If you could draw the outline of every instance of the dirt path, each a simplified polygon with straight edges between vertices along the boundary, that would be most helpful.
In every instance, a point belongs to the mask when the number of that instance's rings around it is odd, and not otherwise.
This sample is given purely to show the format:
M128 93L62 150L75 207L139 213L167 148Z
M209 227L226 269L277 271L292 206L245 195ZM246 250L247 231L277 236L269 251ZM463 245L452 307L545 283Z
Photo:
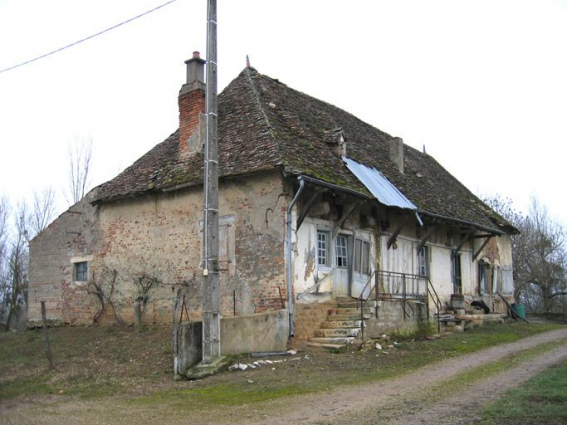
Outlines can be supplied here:
M461 374L471 372L518 352L551 341L567 338L567 328L541 334L467 355L461 356L433 364L411 373L389 381L343 388L325 393L280 398L272 401L221 408L215 412L205 410L188 414L176 400L162 399L158 405L146 406L142 403L132 403L120 397L83 401L75 399L50 403L43 400L40 405L24 404L6 405L4 412L0 407L0 424L43 424L50 425L135 423L141 425L158 423L203 425L208 424L291 424L300 423L333 424L353 423L362 424L473 424L483 405L549 367L567 358L567 339L559 348L548 351L501 373L491 374L467 386L460 385L458 393L452 390L457 377Z
M337 424L347 423L368 424L471 424L477 416L481 406L495 399L509 389L514 388L545 369L567 358L567 343L556 349L504 372L488 376L469 387L466 392L447 397L436 397L434 393L442 388L441 384L464 372L471 371L484 365L501 359L514 353L551 341L567 337L567 328L527 338L513 343L501 345L485 350L427 366L411 374L390 381L338 390L325 394L297 397L285 400L288 409L282 410L274 405L271 414L263 413L263 418L255 423L283 424L298 423Z

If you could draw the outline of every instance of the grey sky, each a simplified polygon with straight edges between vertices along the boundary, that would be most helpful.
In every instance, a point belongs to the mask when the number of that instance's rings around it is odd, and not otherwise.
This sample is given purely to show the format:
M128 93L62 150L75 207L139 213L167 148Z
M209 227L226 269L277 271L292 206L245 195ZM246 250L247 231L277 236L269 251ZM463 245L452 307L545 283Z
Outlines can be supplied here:
M243 68L248 53L253 67L292 87L340 107L418 149L423 147L476 194L499 193L511 197L519 208L525 208L531 195L535 193L554 215L567 223L567 192L564 159L567 136L567 0L424 1L420 0L365 1L307 0L219 0L219 85L222 90ZM75 139L94 138L94 184L111 178L177 129L177 94L184 78L184 63L195 49L205 54L206 0L180 0L127 25L35 63L0 75L0 190L14 201L48 184L61 188L66 182L67 145ZM0 0L0 69L56 49L162 4L166 0L51 0Z

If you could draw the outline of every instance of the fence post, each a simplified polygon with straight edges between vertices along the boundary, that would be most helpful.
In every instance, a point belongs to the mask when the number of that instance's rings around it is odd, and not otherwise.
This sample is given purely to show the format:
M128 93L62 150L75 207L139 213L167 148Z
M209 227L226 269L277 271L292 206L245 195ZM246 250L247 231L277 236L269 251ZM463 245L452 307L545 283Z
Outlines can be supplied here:
M41 309L43 325L43 337L45 345L46 352L47 358L49 362L49 369L53 369L52 355L51 354L49 339L47 325L46 312L45 301L41 301Z

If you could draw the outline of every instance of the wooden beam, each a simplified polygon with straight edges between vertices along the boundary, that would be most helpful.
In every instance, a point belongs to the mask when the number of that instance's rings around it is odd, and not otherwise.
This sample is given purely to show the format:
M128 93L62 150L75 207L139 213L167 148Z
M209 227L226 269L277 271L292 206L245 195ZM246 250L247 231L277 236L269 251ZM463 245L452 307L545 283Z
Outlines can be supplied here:
M476 230L470 230L464 237L459 244L455 250L455 252L459 252L467 241L468 241L470 237L474 232Z
M484 248L488 243L493 236L494 238L494 235L489 235L484 237L486 237L486 239L481 246L473 256L472 259L472 261L474 261L482 251Z
M426 233L420 241L420 242L417 248L417 253L419 253L425 244L426 242L431 236L439 227L439 225L433 225Z
M347 218L350 216L355 209L360 203L360 201L356 201L348 206L344 211L342 216L335 227L332 237L333 241L335 239Z
M298 219L297 218L296 230L299 229L302 223L306 217L313 203L317 197L323 190L322 188L317 188L315 191L306 202L303 206L300 212Z
M393 244L397 239L397 237L403 228L408 222L410 219L410 217L406 217L399 226L390 237L387 243L387 249L390 249Z

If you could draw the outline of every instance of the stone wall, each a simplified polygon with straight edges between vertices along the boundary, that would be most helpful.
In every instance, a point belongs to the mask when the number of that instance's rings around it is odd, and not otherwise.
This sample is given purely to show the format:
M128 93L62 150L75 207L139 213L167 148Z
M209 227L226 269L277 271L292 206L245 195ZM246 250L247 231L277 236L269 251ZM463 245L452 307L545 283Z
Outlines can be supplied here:
M221 318L221 352L222 356L245 354L257 352L281 352L286 350L289 331L289 318L287 309L244 316ZM184 375L189 368L202 359L202 322L181 323L178 329L178 352L176 358L177 373Z
M402 302L398 301L380 301L378 307L378 318L372 317L364 322L366 326L364 332L366 338L374 338L379 337L384 334L400 333L400 334L416 332L422 327L426 327L428 323L427 314L427 307L425 304L412 301L406 302L406 311L410 317L407 317L404 313L404 307Z
M187 189L113 202L94 207L90 203L95 195L91 194L57 219L31 243L30 278L30 319L40 319L39 301L47 301L48 318L72 324L89 324L100 307L96 297L88 292L86 282L74 282L72 258L84 259L89 265L89 281L102 285L109 297L111 281L115 281L111 299L118 317L126 323L134 323L133 303L139 297L143 298L143 322L171 322L173 305L179 289L184 294L188 313L193 320L201 317L202 279L201 275L202 191L200 185ZM221 249L227 260L221 266L221 314L227 317L281 309L287 297L284 261L284 231L286 204L281 175L276 170L243 178L221 181L219 198L221 229ZM99 320L100 324L116 320L110 307ZM135 282L150 282L155 282L144 295Z
M47 319L57 323L72 324L91 323L94 315L99 307L95 299L87 293L86 283L73 281L73 260L87 258L100 247L99 217L99 209L89 204L97 193L95 188L85 196L83 200L74 205L60 216L30 242L29 284L28 305L28 319L33 322L41 321L41 301L45 301Z

